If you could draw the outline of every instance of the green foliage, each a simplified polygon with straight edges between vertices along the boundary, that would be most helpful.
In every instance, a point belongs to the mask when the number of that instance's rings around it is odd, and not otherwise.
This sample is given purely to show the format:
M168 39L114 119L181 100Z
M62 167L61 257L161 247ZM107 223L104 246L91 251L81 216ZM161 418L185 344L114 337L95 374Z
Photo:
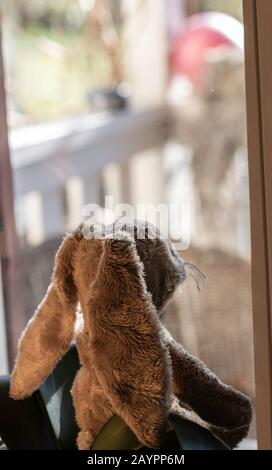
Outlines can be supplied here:
M80 4L78 0L4 0L3 4L6 11L10 15L24 27L29 27L34 23L39 23L43 26L47 27L76 29L82 26L86 17L86 12L80 8Z
M106 86L110 70L109 64L102 49L95 39L87 46L85 38L72 32L64 34L60 32L39 29L30 29L19 34L16 41L16 60L14 66L14 78L15 94L20 111L36 120L47 119L62 115L80 112L87 109L87 91L98 86ZM52 47L52 55L46 51L51 49Z
M10 79L13 107L20 113L35 121L44 120L70 114L82 112L88 109L87 93L90 89L111 85L111 64L98 36L89 29L89 21L91 12L87 12L80 9L78 0L5 0L4 5L5 19L4 24L7 39L8 71Z
M243 9L242 0L199 0L199 7L200 11L217 11L227 13L235 17L241 21L243 21Z

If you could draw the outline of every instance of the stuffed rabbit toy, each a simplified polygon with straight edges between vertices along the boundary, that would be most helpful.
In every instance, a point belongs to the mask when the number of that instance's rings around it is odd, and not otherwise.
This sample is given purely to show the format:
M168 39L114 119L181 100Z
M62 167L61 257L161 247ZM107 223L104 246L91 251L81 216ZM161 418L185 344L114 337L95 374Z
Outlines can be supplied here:
M198 420L233 447L247 434L252 414L250 402L246 396L221 382L205 365L187 352L172 337L159 321L159 314L173 293L176 287L186 279L186 265L169 242L161 237L158 230L147 224L133 221L116 230L105 231L102 237L97 237L93 227L87 238L84 234L86 227L81 226L73 233L66 236L57 253L52 281L45 297L25 329L19 343L19 352L12 376L10 394L13 399L23 399L33 393L49 374L68 348L72 340L76 341L81 364L73 385L72 392L77 423L80 429L77 440L78 449L90 449L96 437L103 426L113 414L118 414L133 431L141 443L152 448L159 447L162 441L166 422L169 412L186 415L191 419Z

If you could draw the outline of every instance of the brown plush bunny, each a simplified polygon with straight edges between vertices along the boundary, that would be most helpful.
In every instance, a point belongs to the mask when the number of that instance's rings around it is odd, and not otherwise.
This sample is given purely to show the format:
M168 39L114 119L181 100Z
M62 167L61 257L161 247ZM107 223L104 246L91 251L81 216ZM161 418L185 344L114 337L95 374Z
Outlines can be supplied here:
M24 399L37 389L69 347L70 342L75 338L79 353L81 366L76 376L72 391L77 423L80 429L77 441L78 449L90 449L101 428L114 413L121 417L144 445L154 448L160 446L167 417L170 411L188 416L201 422L233 447L247 434L252 414L250 402L246 396L224 384L199 361L178 345L160 322L159 314L177 286L186 279L186 265L168 241L161 238L158 230L143 223L126 223L122 230L113 230L114 226L97 239L94 228L87 238L83 235L86 225L65 238L57 253L52 282L45 297L23 333L19 345L19 353L12 376L10 394L15 399ZM79 305L82 313L77 312Z

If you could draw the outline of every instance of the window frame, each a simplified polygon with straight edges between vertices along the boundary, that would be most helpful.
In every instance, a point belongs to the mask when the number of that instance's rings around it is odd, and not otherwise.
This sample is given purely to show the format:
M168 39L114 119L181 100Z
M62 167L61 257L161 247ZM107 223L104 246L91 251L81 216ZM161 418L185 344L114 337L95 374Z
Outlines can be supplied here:
M6 97L2 49L1 20L1 10L0 13L0 116L0 264L3 294L4 312L5 319L0 323L5 323L7 335L7 349L9 366L12 367L16 356L17 346L18 339L24 327L24 317L22 294L20 278L19 256L18 255L19 251L14 214L12 174L8 140L8 131L6 111Z
M272 81L272 57L269 46L271 37L272 7L272 0L243 0L245 37L245 64L246 86L247 117L248 151L251 227L251 241L252 259L251 264L252 284L253 321L255 368L257 431L258 449L272 449L272 339L271 322L272 300L272 162L272 136L270 128L272 120L272 95L270 90Z

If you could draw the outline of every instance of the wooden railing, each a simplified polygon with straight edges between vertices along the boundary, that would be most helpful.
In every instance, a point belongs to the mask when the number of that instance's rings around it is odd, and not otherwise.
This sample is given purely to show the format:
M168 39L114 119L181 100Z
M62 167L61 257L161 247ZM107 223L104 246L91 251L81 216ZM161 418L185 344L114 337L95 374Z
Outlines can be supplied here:
M162 147L167 140L171 127L171 112L163 107L158 109L139 111L128 111L111 114L106 113L86 115L61 121L38 125L12 130L9 136L14 177L15 197L17 201L21 198L34 191L40 195L42 217L43 237L45 239L64 233L65 223L63 219L63 189L70 177L80 177L83 185L84 203L96 202L98 189L93 182L95 177L109 162L125 163L130 157L139 152L150 149Z

